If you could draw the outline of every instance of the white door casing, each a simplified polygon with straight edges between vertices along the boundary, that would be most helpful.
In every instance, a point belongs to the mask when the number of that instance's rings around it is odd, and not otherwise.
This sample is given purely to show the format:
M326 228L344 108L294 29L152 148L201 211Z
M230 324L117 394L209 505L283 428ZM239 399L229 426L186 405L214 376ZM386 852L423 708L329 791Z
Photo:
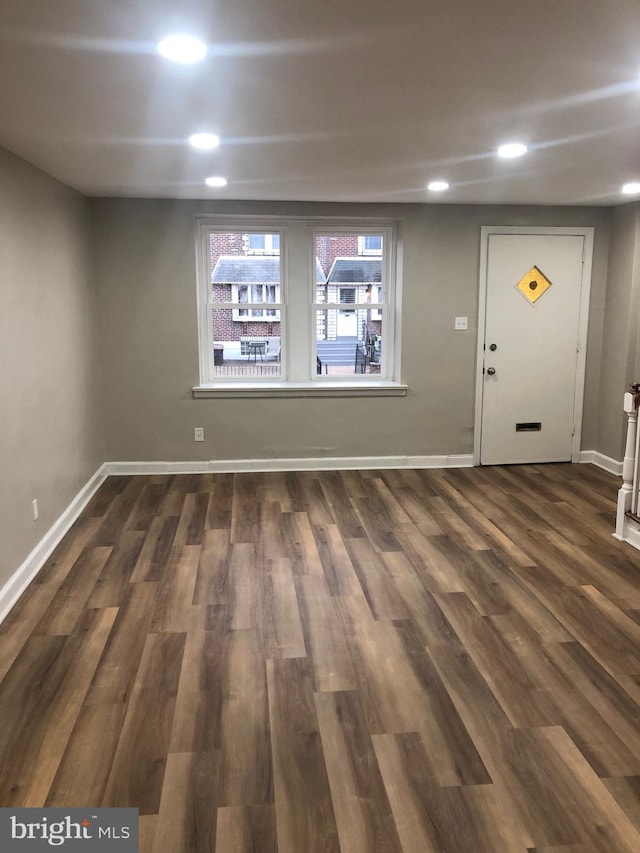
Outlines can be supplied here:
M474 458L475 464L500 464L578 460L584 386L585 355L593 236L593 228L545 228L487 227L482 229ZM533 304L516 286L519 280L536 266L552 284ZM529 297L544 285L535 273L533 289L523 288Z

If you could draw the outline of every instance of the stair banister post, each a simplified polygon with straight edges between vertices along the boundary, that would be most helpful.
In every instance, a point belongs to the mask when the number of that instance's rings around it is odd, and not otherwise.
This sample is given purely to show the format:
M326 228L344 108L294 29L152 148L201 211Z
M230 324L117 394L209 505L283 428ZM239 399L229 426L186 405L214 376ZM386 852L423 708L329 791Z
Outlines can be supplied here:
M623 483L618 493L616 524L616 538L624 540L625 513L631 508L634 484L634 475L636 467L636 459L635 461L638 414L636 406L636 394L630 391L624 394L623 408L627 416L627 432L622 474Z

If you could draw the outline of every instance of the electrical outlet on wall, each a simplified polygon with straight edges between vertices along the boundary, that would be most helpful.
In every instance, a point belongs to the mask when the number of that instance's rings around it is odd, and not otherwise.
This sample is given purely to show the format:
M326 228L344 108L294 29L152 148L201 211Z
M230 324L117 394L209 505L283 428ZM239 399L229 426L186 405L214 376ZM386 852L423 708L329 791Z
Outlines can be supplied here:
M199 442L205 441L204 440L204 428L202 427L195 427L194 430L194 441Z
M455 317L454 324L454 330L468 330L468 317Z

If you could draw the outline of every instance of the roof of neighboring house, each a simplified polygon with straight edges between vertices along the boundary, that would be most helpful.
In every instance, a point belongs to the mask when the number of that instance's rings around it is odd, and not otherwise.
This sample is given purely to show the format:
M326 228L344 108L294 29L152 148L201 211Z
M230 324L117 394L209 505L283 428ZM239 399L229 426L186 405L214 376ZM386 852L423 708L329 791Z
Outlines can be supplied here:
M354 257L335 258L327 280L328 283L362 283L381 282L382 274L382 258Z
M217 261L213 270L211 280L213 284L244 284L249 283L280 284L280 258L276 256L257 256L220 256ZM325 284L325 276L318 260L316 258L316 283Z

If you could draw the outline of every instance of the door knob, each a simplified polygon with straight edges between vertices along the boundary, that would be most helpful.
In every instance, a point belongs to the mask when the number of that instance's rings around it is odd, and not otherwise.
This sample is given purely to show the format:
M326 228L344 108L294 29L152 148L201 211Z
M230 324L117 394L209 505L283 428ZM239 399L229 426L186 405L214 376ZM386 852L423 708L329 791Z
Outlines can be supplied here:
M488 375L493 376L496 372L496 371L494 367L491 367L487 368L487 373Z

